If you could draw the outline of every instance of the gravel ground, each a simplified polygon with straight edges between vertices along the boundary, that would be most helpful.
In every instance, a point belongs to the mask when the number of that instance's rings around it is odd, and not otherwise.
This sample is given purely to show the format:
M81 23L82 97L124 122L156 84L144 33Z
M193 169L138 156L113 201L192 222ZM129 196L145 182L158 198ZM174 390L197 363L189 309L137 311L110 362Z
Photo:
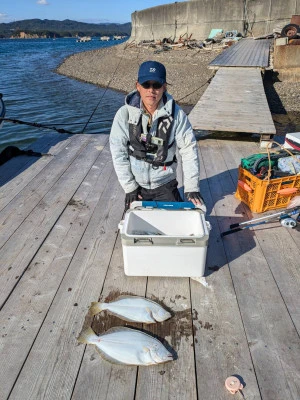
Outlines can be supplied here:
M208 64L223 50L219 48L212 49L176 49L155 53L155 48L137 47L130 47L127 42L108 48L79 53L69 57L58 67L57 72L70 77L104 87L108 87L127 93L134 89L138 68L141 62L151 59L162 62L166 67L167 71L168 91L174 98L188 112L198 101L206 89L210 79L214 76L214 71L207 68ZM270 70L266 76L264 82L266 94L278 134L300 131L300 82L281 82L276 79Z
M208 63L219 54L220 50L203 50L197 49L171 50L155 54L155 48L136 47L126 48L126 43L112 47L75 54L66 59L57 69L58 73L77 79L104 87L108 85L111 88L127 93L134 89L139 65L144 61L151 59L161 62L166 66L167 72L168 91L180 104L195 105L205 90L208 84L207 82L213 75L213 71L207 68Z

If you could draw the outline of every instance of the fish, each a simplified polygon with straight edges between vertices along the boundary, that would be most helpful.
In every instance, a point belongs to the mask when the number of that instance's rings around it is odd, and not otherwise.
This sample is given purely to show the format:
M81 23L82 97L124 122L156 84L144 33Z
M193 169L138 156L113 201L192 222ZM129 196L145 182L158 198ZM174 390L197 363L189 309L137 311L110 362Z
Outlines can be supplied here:
M119 296L115 301L108 303L102 302L92 302L91 304L90 311L93 316L99 313L104 310L106 310L111 313L126 321L131 322L138 322L148 324L159 322L163 322L171 317L171 314L161 306L155 302L146 298L137 296Z
M175 360L173 356L164 346L159 340L141 331L125 327L115 327L111 328L99 336L89 327L80 333L79 337L77 339L79 343L95 345L97 350L103 359L113 364L127 365L146 366L164 363Z

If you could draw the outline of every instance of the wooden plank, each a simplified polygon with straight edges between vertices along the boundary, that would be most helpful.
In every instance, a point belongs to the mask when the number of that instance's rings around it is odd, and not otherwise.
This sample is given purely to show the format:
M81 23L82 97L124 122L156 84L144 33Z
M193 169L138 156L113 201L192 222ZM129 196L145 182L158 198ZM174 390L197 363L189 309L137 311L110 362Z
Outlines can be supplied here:
M98 156L103 146L98 146L107 142L108 136L95 136L95 140L91 137L88 144L69 167L62 175L47 194L41 200L11 237L5 244L0 251L0 256L5 268L0 273L0 283L3 288L0 294L0 304L3 305L11 291L18 282L25 270L61 214Z
M41 200L46 195L61 176L76 158L81 151L85 148L92 138L83 135L74 137L68 146L64 151L59 153L23 190L1 211L0 216L1 231L0 232L0 249L4 244L20 225Z
M227 377L233 375L240 375L247 384L244 390L245 399L261 399L250 354L237 300L220 235L217 216L213 208L214 204L210 192L209 184L210 176L206 177L205 167L201 156L201 193L205 200L208 210L207 218L212 226L210 234L206 266L206 280L209 286L204 286L191 280L191 297L193 312L194 336L197 378L198 397L208 400L229 399L228 393L225 388L224 383ZM198 142L201 150L202 143ZM212 376L214 381L212 386Z
M250 231L244 231L242 235L230 235L224 238L223 242L228 260L248 342L262 398L275 400L290 399L298 399L300 394L299 372L300 368L300 342L298 334L287 310L270 269L256 238ZM242 212L241 208L236 211L239 203L232 195L235 189L235 185L225 163L223 157L214 157L215 154L221 154L222 142L202 142L202 155L209 178L209 183L219 223L222 231L227 229L231 222L240 222L241 217L229 218Z
M148 368L139 368L135 399L151 400L150 399L171 399L191 400L197 398L194 359L192 317L191 312L189 278L170 278L148 277L147 297L163 302L170 309L173 314L172 318L160 324L151 325L148 330L159 337L164 338L171 347L177 353L177 360L166 364L148 367Z
M300 273L299 266L300 254L299 250L300 238L300 231L296 229L291 230L284 228L278 222L273 224L264 225L260 227L256 227L254 231L260 245L274 277L287 308L298 332L300 335ZM231 172L233 180L237 182L237 170L233 167L240 164L241 155L248 156L256 152L255 148L249 149L248 143L241 143L237 149L226 142L222 146L222 154L227 156L226 162ZM274 214L277 210L262 214L253 216L249 208L245 206L246 215L245 220L249 220L267 214Z
M275 134L276 130L270 112L262 83L261 74L259 70L248 68L220 68L210 84L201 98L189 115L190 121L194 129L214 131L220 131Z
M0 369L0 385L3 398L8 397L21 368L27 356L51 304L59 286L67 270L98 201L106 187L109 178L113 172L110 152L107 145L102 152L73 197L72 201L67 206L29 266L0 313L2 338L1 336L0 358L6 361L5 368Z
M12 159L0 167L0 186L2 186L0 196L0 210L2 210L26 185L30 183L46 165L52 161L52 156L56 156L62 149L68 145L71 139L66 135L63 136L58 134L54 135L52 134L39 140L30 147L33 150L49 154L49 156L45 156L40 158L27 156L21 156Z
M137 371L137 367L134 367L113 365L103 360L95 350L94 346L87 346L84 355L74 390L72 398L80 400L84 398L91 399L112 400L134 399ZM120 237L118 236L102 291L100 297L101 301L111 301L120 295L127 294L145 296L147 280L147 277L129 277L124 274L122 247ZM105 312L97 316L93 324L93 328L98 334L102 333L113 326L128 326L142 328L141 324L128 323ZM98 301L99 293L95 296L94 301Z
M117 181L114 174L108 182L105 191L101 197L64 278L59 288L32 348L26 360L11 394L11 399L32 399L45 398L50 399L71 398L78 371L84 352L85 346L79 346L76 338L84 321L90 303L95 300L101 291L114 246L117 227L122 215L124 204L124 194Z

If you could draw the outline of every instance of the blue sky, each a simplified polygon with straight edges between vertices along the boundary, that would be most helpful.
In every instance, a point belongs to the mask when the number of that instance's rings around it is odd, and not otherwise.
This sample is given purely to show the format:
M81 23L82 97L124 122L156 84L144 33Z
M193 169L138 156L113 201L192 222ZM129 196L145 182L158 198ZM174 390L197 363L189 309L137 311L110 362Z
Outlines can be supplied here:
M0 22L9 22L34 18L60 20L68 19L78 21L94 23L105 22L113 22L122 23L131 21L131 13L144 9L160 5L174 3L174 1L162 0L0 0Z

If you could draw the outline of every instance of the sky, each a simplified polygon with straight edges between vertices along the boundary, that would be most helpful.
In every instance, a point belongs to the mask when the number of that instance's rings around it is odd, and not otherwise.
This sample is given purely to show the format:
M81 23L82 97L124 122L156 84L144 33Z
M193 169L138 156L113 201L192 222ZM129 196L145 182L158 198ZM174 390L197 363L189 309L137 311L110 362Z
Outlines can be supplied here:
M175 1L163 0L0 0L0 23L4 23L35 18L42 19L63 20L68 19L83 22L95 23L108 22L112 22L120 23L131 22L131 14L135 11L139 11L143 9L165 4L171 4Z

